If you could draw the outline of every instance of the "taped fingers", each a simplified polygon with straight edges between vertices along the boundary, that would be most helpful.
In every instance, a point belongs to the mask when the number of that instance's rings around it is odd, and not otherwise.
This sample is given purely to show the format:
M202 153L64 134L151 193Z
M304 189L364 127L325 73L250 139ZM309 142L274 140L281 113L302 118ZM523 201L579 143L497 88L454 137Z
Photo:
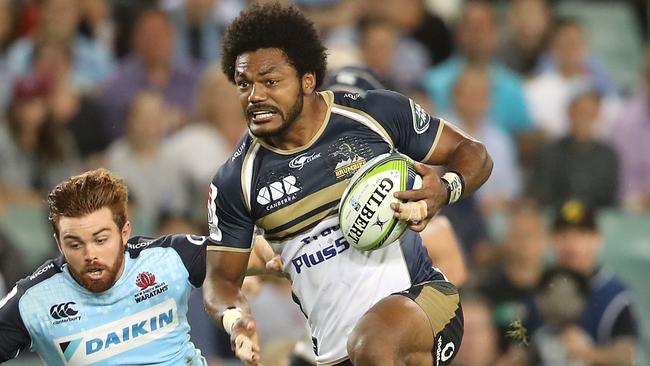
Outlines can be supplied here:
M393 208L395 212L396 216L399 220L404 220L411 223L416 225L427 217L428 212L427 203L423 200L418 201L402 203L395 204Z

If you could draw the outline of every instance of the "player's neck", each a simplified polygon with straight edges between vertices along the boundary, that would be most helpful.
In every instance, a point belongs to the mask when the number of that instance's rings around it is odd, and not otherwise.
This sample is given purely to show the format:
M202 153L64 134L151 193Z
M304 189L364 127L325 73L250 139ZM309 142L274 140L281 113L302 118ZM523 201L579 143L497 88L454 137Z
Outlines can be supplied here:
M326 123L325 118L327 114L327 104L321 94L314 93L305 97L302 111L293 124L286 132L281 135L265 139L269 144L283 150L289 150L298 148L308 144L321 128L324 123Z

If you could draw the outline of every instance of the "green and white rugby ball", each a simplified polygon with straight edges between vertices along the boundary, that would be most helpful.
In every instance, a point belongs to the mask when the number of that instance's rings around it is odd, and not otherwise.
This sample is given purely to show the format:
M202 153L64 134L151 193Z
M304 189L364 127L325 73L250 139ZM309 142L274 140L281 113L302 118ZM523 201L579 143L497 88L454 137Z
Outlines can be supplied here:
M405 202L394 197L394 192L422 188L422 179L414 170L413 161L405 155L395 152L378 155L369 161L354 174L342 196L339 207L339 220L341 230L345 238L351 246L363 251L375 250L386 246L396 241L406 229L407 223L394 217L394 213L389 204L396 202Z

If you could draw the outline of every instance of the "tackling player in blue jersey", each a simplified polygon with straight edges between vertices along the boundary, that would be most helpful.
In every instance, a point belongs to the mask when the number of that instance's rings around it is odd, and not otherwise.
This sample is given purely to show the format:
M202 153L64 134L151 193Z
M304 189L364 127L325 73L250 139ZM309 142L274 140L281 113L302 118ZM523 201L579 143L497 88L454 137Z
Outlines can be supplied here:
M130 237L131 225L127 218L127 188L122 181L103 168L69 178L53 189L48 198L50 220L61 257L46 262L30 276L20 281L0 303L0 363L13 358L22 350L29 347L49 365L207 365L206 360L189 340L189 325L186 318L188 298L191 290L202 285L205 275L205 244L212 239L190 235L175 235L156 238Z
M231 23L224 37L222 69L238 87L249 130L230 159L220 168L211 185L208 209L211 242L207 246L207 269L204 293L206 308L212 318L230 332L236 353L246 365L259 365L259 348L255 341L255 323L240 289L252 247L254 233L259 229L282 258L283 270L290 278L295 300L308 318L318 365L449 365L460 346L463 329L459 297L455 288L431 263L418 234L442 205L454 202L479 188L491 173L492 162L483 145L443 120L428 115L417 103L398 93L387 91L370 91L364 95L341 92L319 91L326 69L326 51L312 23L293 7L268 4L252 6ZM352 175L367 161L378 155L396 149L419 162L415 167L423 178L423 189L396 193L400 199L426 202L427 216L409 224L411 229L394 243L380 250L363 252L351 248L341 235L337 215L340 198ZM443 165L447 171L440 177L432 165ZM404 206L394 205L395 214L401 217Z

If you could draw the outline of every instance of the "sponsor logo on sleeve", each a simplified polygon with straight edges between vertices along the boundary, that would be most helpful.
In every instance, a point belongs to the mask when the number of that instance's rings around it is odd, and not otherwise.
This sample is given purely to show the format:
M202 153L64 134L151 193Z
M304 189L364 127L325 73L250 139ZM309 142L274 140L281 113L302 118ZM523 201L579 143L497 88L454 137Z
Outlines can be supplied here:
M58 352L66 365L84 365L91 364L114 357L131 350L145 345L163 337L176 329L179 323L176 303L172 298L140 312L96 328L87 329L79 333L55 339L53 341ZM115 359L115 363L124 364L124 360Z
M421 134L428 130L430 123L430 117L428 113L423 109L417 103L410 99L409 100L410 104L412 113L413 125L414 129L417 134Z
M208 224L209 228L210 238L217 241L222 241L222 233L218 226L219 220L217 215L216 198L217 200L218 189L212 182L209 189L208 206Z

